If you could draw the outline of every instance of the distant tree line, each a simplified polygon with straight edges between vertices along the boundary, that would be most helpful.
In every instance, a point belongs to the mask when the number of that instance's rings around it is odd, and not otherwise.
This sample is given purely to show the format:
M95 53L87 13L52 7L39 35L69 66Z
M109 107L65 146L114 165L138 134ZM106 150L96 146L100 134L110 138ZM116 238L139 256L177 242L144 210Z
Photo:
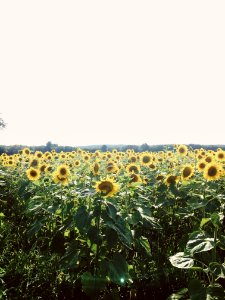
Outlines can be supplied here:
M118 151L124 152L129 149L133 149L136 152L142 152L146 151L155 152L166 150L174 150L174 144L160 145L149 145L146 143L139 145L95 145L75 147L71 146L62 146L53 143L49 141L44 145L37 146L15 145L8 146L0 145L0 154L5 153L9 154L9 155L18 153L18 151L23 149L23 148L27 147L33 152L37 151L41 151L43 152L55 150L58 153L62 151L65 152L70 152L79 148L90 152L94 152L97 150L103 151L101 152L112 151L114 148ZM211 145L191 144L187 144L188 148L193 149L198 149L203 148L207 150L212 150L216 151L219 148L225 150L225 145Z

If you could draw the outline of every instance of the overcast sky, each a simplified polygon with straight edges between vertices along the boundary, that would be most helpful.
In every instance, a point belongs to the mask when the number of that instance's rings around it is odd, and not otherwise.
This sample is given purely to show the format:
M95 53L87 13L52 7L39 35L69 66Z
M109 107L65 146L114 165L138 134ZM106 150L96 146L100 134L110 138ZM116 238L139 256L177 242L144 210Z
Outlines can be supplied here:
M225 1L182 1L125 1L121 0L85 1L0 1L0 115L8 124L6 129L0 131L0 144L11 145L15 144L32 145L40 145L50 141L62 145L117 144L153 144L182 143L225 144L225 17Z

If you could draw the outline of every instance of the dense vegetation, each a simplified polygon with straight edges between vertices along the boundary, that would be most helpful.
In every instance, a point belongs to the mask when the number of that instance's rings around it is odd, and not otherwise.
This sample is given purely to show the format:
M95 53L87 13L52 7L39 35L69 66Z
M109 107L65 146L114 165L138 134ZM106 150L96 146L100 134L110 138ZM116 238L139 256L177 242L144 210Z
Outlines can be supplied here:
M0 160L0 299L158 299L224 299L225 277L225 218L225 153L221 148L213 150L197 149L182 145L162 151L149 151L135 152L132 148L124 152L116 150L91 152L80 149L58 153L54 150L43 152L26 148L16 154L1 154Z

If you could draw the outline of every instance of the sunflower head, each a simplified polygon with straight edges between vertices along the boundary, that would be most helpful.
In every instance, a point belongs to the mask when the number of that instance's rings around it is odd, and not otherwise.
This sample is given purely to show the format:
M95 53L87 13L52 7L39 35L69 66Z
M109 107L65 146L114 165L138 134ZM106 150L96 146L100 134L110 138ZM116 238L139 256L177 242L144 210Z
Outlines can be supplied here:
M216 159L219 161L225 161L225 151L221 150L220 150L216 152Z
M38 169L30 168L26 171L26 174L29 180L34 181L38 180L40 177L40 171Z
M213 162L208 164L207 164L205 168L204 167L204 172L203 174L204 178L210 181L219 179L221 177L222 173L222 169L221 165L214 162L213 164Z
M97 182L95 186L96 192L100 193L104 196L107 197L111 197L115 195L119 190L119 186L118 183L114 182L114 180L110 178L107 177L107 178Z
M64 164L59 166L58 167L56 171L59 178L68 178L70 175L70 171L68 166Z
M94 175L99 175L100 166L98 162L94 162L91 166L91 170L93 174Z
M142 182L141 178L139 174L131 173L130 175L129 173L130 180L129 185L132 186L134 185L132 184L141 183Z
M186 165L182 168L181 175L182 179L184 180L188 180L193 176L194 172L194 168L190 165Z
M186 145L179 145L177 148L177 153L182 156L186 156L188 152L188 149Z
M140 173L140 167L138 165L134 164L129 164L126 166L126 170L128 173L132 173L132 172L136 174Z
M168 186L173 185L177 183L179 179L179 177L175 175L170 174L168 175L167 175L164 181L164 183Z
M141 164L144 165L149 165L151 163L152 159L152 155L147 153L143 153L141 156Z
M29 148L24 148L22 151L23 154L26 155L30 155L31 152Z
M55 183L59 184L58 183L62 185L68 185L69 179L68 181L68 177L60 177L58 173L56 172L55 171L52 175L52 176L54 183Z

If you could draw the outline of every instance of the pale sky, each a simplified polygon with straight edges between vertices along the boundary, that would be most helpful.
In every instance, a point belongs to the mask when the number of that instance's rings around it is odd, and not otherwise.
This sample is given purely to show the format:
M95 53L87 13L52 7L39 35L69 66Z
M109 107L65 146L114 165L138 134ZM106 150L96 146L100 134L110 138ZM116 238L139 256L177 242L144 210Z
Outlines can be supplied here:
M46 0L32 1L0 1L0 115L8 124L7 128L0 131L0 145L42 145L49 141L62 145L78 146L96 144L167 144L172 143L225 144L225 11L225 1L190 0L142 1L105 0L77 1L50 1Z

